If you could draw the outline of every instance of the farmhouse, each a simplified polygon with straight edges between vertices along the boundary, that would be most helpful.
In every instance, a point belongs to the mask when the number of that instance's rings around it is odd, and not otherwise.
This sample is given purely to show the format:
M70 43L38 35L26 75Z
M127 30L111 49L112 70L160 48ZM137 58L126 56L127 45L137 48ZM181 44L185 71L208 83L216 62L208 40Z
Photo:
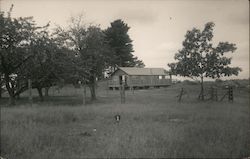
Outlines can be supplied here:
M119 88L122 83L126 88L145 87L154 87L167 86L171 85L172 79L170 74L165 69L161 68L145 68L127 67L119 67L116 71L111 74L111 77L109 81L108 86L110 89Z

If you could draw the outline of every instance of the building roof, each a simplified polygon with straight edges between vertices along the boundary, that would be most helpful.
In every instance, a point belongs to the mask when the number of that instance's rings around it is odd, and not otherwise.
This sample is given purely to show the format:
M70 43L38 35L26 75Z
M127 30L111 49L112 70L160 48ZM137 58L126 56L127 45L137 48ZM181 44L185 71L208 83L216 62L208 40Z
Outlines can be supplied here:
M168 73L165 69L161 68L145 68L129 67L118 67L118 71L119 69L123 71L129 75L168 75Z

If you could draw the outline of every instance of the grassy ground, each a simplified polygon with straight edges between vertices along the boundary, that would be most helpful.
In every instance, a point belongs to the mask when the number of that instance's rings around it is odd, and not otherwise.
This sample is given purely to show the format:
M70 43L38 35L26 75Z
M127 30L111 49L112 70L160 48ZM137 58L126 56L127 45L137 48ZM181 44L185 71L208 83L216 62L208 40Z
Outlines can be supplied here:
M126 104L120 104L119 91L107 91L99 88L98 95L98 101L90 103L86 106L82 106L82 90L78 89L77 90L67 87L59 92L51 90L52 97L48 98L44 103L39 103L36 98L32 108L26 103L25 97L18 101L18 107L1 107L1 156L8 158L29 159L62 159L93 158L102 158L106 157L117 158L147 157L154 158L162 157L167 158L192 157L201 158L240 158L250 156L250 125L249 93L247 90L235 91L235 100L232 104L225 100L221 102L215 102L211 101L201 102L196 99L199 92L199 85L192 85L182 86L189 93L183 97L183 102L178 103L176 96L180 90L180 84L166 88L142 90L136 90L134 94L130 91L126 91ZM121 114L121 122L117 123L113 120L116 114ZM222 96L223 92L219 94ZM3 100L2 103L7 102Z

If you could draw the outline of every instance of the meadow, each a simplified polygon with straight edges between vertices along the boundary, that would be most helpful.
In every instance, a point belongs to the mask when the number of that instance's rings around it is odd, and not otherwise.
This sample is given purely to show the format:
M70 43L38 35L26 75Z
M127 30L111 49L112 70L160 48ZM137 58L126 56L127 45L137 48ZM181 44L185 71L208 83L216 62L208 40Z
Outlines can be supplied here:
M164 88L129 91L126 91L126 100L125 104L121 104L119 91L108 91L98 86L97 96L98 100L95 102L90 102L86 105L82 105L82 88L77 89L67 86L58 92L51 88L50 95L44 102L40 102L35 98L32 108L27 102L27 96L24 94L14 107L5 106L7 99L1 100L1 156L5 158L14 159L69 159L92 158L207 158L242 158L250 156L250 122L249 89L234 90L234 102L228 102L227 99L220 101L198 101L197 97L199 93L199 85L185 84L187 85L178 84ZM182 101L178 102L177 96L182 86L188 92L183 97ZM118 124L114 119L115 114L121 114L121 120ZM218 95L221 97L223 92Z

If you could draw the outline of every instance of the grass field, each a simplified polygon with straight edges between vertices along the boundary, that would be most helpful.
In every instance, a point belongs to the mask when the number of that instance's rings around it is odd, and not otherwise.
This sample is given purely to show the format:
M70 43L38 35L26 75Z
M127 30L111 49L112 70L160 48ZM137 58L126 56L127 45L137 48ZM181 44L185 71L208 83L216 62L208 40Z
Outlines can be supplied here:
M250 125L249 90L234 91L235 99L233 104L225 100L221 102L209 101L203 102L196 100L199 93L199 85L187 85L183 87L189 93L183 97L183 101L179 104L176 97L180 90L180 84L165 88L142 90L136 90L134 94L130 91L126 91L126 104L120 104L119 91L107 91L100 88L97 95L98 100L85 106L82 105L82 89L64 88L59 92L51 90L51 96L44 103L40 103L36 98L32 108L30 107L24 94L22 98L18 101L18 106L12 107L1 107L1 156L10 159L68 159L91 158L132 158L136 157L151 158L181 158L185 157L198 158L241 158L250 156ZM113 118L117 114L121 114L121 121L117 124ZM2 106L6 103L6 99L1 101Z

